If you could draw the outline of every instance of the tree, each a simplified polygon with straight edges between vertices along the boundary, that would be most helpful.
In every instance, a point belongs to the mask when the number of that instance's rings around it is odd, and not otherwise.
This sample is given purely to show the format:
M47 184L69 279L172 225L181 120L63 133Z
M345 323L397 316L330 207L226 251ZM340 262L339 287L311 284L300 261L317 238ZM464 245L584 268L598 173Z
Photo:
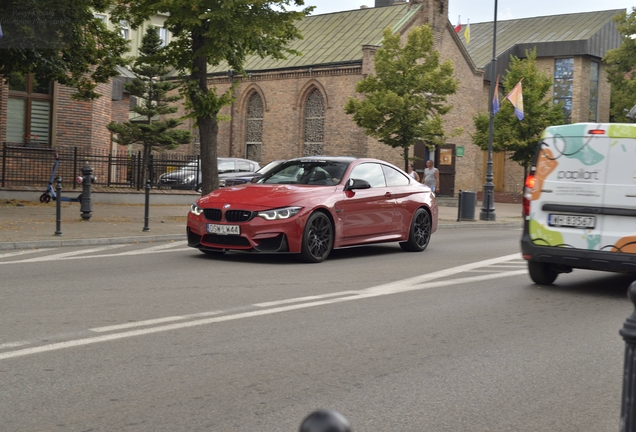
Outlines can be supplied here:
M511 152L510 159L518 163L527 169L531 165L537 145L544 130L547 126L564 123L564 114L560 105L554 105L550 97L552 86L552 78L547 74L538 70L536 64L536 49L526 52L526 59L520 59L511 55L511 63L502 82L505 94L509 93L519 81L523 79L522 86L524 117L520 122L514 113L514 107L504 99L500 104L499 112L494 117L493 142L492 151L506 151ZM476 132L472 135L473 143L479 146L483 150L488 150L489 128L490 117L489 113L479 113L473 118Z
M207 83L207 67L224 64L238 74L244 74L244 63L248 55L269 56L280 60L288 54L299 54L287 47L287 43L302 36L295 25L296 21L309 14L314 7L308 7L300 11L289 11L285 8L290 5L303 6L304 0L116 0L118 4L112 15L129 21L133 27L139 26L143 21L158 13L168 13L164 26L175 36L163 51L161 58L175 68L180 81L183 85L182 92L186 97L186 105L191 117L196 119L200 137L202 172L202 191L205 195L218 187L217 144L219 113L222 107L232 103L234 86L219 95L216 88L210 89Z
M134 62L132 70L136 77L128 84L124 86L129 93L141 100L141 104L136 105L133 109L140 117L132 121L121 123L112 122L106 127L112 132L118 135L113 139L121 145L138 144L143 144L144 160L148 161L152 151L158 147L169 149L174 149L180 144L190 143L191 135L190 131L175 129L183 123L176 118L159 119L159 116L175 113L178 108L170 104L182 98L178 95L168 95L180 84L164 79L171 70L158 60L158 55L161 50L162 41L155 26L150 26L142 39L142 45L139 50L140 55Z
M353 115L353 121L369 135L394 148L403 148L405 171L408 165L410 147L420 140L424 141L429 147L443 143L445 138L442 115L448 113L453 106L446 104L446 96L456 93L458 85L451 60L447 60L441 63L439 52L433 49L434 43L431 27L427 24L413 29L408 35L404 47L400 44L401 35L393 33L390 28L384 30L383 35L382 47L378 49L374 58L375 72L356 84L356 91L365 95L364 99L349 98L345 106L345 112Z
M620 47L607 52L603 60L608 66L606 70L608 75L608 81L611 85L611 101L610 114L613 120L619 122L629 122L634 120L626 118L625 114L636 105L636 75L634 72L636 69L636 55L633 54L636 50L636 9L632 7L632 12L629 14L623 12L615 17L614 19L617 24L617 28L621 35L622 42Z
M128 44L117 31L109 31L101 20L94 17L94 13L106 10L109 5L109 0L3 0L0 6L0 15L3 35L0 39L0 75L6 79L9 75L34 73L41 82L53 81L78 89L74 97L78 99L93 99L100 96L94 91L97 83L107 83L109 79L118 75L117 65L125 65L124 55L128 50Z

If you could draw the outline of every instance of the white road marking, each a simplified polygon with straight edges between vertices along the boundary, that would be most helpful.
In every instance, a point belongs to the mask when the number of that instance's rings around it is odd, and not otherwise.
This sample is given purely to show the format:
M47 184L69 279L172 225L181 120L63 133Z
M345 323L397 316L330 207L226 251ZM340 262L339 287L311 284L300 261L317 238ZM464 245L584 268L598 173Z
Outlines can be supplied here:
M51 250L51 248L47 248L43 249L23 250L1 254L0 253L0 258L4 258L16 256L33 253L41 252L45 252Z
M101 252L106 250L110 250L127 246L124 244L119 244L117 245L110 245L97 248L89 249L78 250L74 251L51 255L43 257L32 258L18 261L10 262L11 263L18 263L16 262L26 263L46 261L56 260L65 258L74 257L78 255L91 253L96 252ZM8 264L6 263L0 263L3 264Z
M129 331L50 344L0 353L0 360L88 345L98 343L134 337L210 324L274 314L361 299L426 289L484 281L525 274L527 270L517 270L499 273L494 273L457 279L452 279L430 282L433 279L437 279L512 259L517 259L520 254L515 254L468 264L416 277L390 283L357 291L348 296L308 302L223 316Z
M147 253L151 253L161 251L179 246L185 245L188 241L177 241L179 242L168 243L151 247L146 248L133 251L124 252L116 255L138 255ZM187 250L191 248L185 249L177 249L180 250Z
M106 332L120 330L129 328L138 327L175 321L183 320L205 316L218 315L222 311L212 311L210 312L206 312L188 315L180 316L167 317L163 318L141 321L131 322L124 324L100 327L96 328L88 329L95 332Z
M254 306L261 307L269 307L284 304L294 303L306 301L317 300L324 298L328 298L333 297L349 295L354 294L358 294L358 291L344 291L340 292L332 293L321 295L310 296L288 299L254 304Z
M65 253L30 259L0 262L0 265L25 263L61 260L82 259L88 259L114 257L134 255L170 252L191 251L190 247L185 248L169 249L175 247L175 244L161 245L162 249L154 249L158 247L147 248L138 250L118 253L81 256L77 255L84 253L89 253L110 248L117 248L126 246L130 246L130 244L122 244L120 245L112 245L99 249L90 249Z
M12 342L1 344L0 345L0 349L14 348L25 345L29 344L31 342L25 341L22 341L18 342Z

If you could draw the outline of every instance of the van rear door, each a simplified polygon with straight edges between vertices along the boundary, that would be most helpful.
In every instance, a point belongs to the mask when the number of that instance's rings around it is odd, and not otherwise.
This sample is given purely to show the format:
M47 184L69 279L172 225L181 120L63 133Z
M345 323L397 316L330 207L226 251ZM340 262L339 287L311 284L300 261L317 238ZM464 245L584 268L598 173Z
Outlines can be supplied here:
M604 183L607 172L607 158L610 142L605 134L591 134L590 130L598 130L597 125L581 123L577 124L549 127L545 132L536 164L535 179L535 187L532 193L530 207L529 234L534 245L541 246L564 247L577 249L598 250L601 246L601 234L604 222L600 210L603 204Z
M636 125L620 124L609 124L608 128L609 148L608 156L609 160L605 188L603 192L603 206L604 220L602 242L602 250L629 253L636 253Z

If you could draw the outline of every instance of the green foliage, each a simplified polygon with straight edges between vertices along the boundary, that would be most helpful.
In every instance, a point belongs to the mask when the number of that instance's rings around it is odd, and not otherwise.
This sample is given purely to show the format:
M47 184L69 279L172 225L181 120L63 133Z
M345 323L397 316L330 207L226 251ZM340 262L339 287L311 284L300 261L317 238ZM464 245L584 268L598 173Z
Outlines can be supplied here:
M73 97L85 100L99 97L95 90L98 83L104 83L118 75L117 65L125 65L124 54L129 50L128 44L117 31L109 31L101 20L94 18L94 12L104 11L109 5L109 0L6 0L0 3L0 14L4 36L0 41L0 75L7 77L12 74L26 75L32 73L42 82L55 81L79 90Z
M628 14L623 12L615 17L614 19L617 24L617 28L621 35L622 42L620 47L607 52L603 60L608 66L606 70L608 75L608 81L611 85L611 98L610 115L614 122L632 122L625 115L636 103L636 74L633 73L636 69L636 39L636 9L632 8L632 12Z
M552 78L547 74L538 70L536 64L536 50L526 51L526 59L522 59L512 56L510 66L502 81L504 92L500 96L500 110L494 117L493 140L493 151L506 151L511 152L510 159L525 167L529 167L532 162L537 144L544 129L548 126L564 123L564 116L561 106L552 104L551 96ZM473 118L476 132L472 135L473 143L479 146L484 151L488 150L490 113L479 113ZM524 111L524 119L519 121L514 113L514 107L505 97L521 79Z
M382 47L378 49L374 58L375 73L369 75L357 84L356 91L365 95L364 99L349 98L345 106L345 113L353 115L353 119L359 127L363 128L365 133L394 148L402 148L406 167L409 159L408 148L421 139L430 147L444 142L445 137L442 116L450 111L452 105L446 104L446 96L456 93L458 82L454 77L454 70L451 60L440 63L440 53L434 49L433 33L428 24L413 29L408 35L406 43L402 48L400 41L400 34L395 34L389 29L384 29Z
M141 102L132 109L138 116L135 120L123 123L112 122L107 126L110 131L118 135L113 139L118 143L124 145L140 143L144 146L144 155L148 155L157 147L168 149L174 149L180 144L189 143L192 137L189 131L176 129L181 123L178 119L172 118L159 121L159 116L176 113L177 107L170 104L182 98L178 95L168 95L180 84L164 80L170 69L159 60L159 54L161 50L161 41L156 27L150 26L143 38L139 56L134 62L132 70L136 77L124 87L131 95L137 97Z
M314 7L308 7L300 11L288 10L289 5L304 6L304 0L113 0L118 3L113 12L115 18L128 20L134 28L157 13L168 13L164 26L174 37L159 55L163 61L175 68L175 74L183 83L182 92L186 97L186 106L191 117L196 117L200 132L201 157L202 161L202 191L207 194L218 187L216 155L217 151L218 115L221 108L233 101L234 85L220 95L216 88L209 89L207 83L207 71L209 66L227 65L228 69L243 75L245 59L251 55L283 59L287 54L299 54L288 48L288 42L302 37L295 22L309 14Z

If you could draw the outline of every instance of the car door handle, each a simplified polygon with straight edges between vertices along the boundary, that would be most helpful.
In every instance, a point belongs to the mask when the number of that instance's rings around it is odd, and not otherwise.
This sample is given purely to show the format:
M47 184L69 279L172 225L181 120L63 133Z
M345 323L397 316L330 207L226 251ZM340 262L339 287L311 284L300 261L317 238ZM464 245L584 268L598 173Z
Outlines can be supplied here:
M391 192L386 192L385 195L386 198L391 198L392 196Z

